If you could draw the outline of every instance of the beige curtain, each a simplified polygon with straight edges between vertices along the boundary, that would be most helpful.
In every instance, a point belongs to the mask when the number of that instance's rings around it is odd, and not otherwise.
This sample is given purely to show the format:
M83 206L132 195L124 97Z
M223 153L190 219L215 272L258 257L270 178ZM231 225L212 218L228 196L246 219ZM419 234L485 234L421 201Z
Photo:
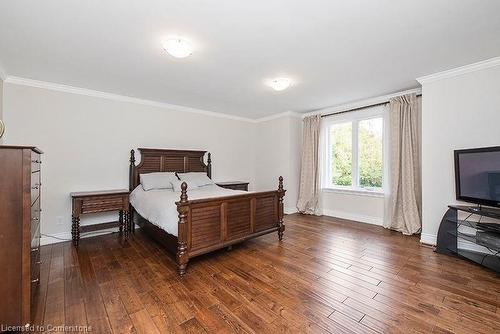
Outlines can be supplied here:
M318 208L319 186L319 151L320 127L321 115L313 115L303 119L302 144L301 169L300 175L299 196L297 204L297 208L300 213L307 214L317 214Z
M407 235L421 232L421 191L419 141L419 111L416 94L410 94L391 99L389 103L389 151L389 185L386 209L386 219L384 219L384 227L395 230Z

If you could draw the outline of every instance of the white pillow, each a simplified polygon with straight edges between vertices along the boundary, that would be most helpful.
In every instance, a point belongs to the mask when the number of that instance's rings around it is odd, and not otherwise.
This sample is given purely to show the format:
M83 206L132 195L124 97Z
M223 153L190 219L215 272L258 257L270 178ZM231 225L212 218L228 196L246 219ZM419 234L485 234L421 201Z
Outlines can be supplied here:
M181 186L183 182L186 182L187 186L187 191L192 190L198 188L198 185L195 183L191 181L175 180L170 181L174 191L175 192L180 192L181 190Z
M154 173L140 174L140 182L144 190L146 191L154 189L172 189L172 184L171 182L178 179L174 172L156 172Z
M214 184L214 182L209 178L205 172L189 172L187 173L177 173L178 177L183 181L188 181L192 183L194 183L199 187L210 185Z

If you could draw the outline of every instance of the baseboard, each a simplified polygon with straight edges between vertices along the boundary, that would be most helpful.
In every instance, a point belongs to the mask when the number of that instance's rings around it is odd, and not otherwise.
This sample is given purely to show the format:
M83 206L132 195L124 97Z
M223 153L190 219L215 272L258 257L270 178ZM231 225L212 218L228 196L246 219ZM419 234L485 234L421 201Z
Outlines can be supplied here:
M435 246L437 243L437 235L424 233L421 233L421 237L420 242L427 245Z
M63 242L70 241L72 237L70 232L61 232L63 233L59 233L47 235L42 235L40 240L40 244L41 246L53 244Z
M284 213L287 214L293 214L298 212L296 207L289 207L285 206L284 209Z
M41 246L70 241L72 240L72 237L70 232L63 232L61 233L42 235L40 240L40 244ZM118 232L118 228L111 228L113 229L109 229L88 233L90 234L81 235L81 239L86 238L92 237Z
M352 213L335 210L326 210L324 208L322 214L326 216L334 217L344 219L360 222L374 225L381 226L383 225L383 218L379 217L371 216L360 215Z

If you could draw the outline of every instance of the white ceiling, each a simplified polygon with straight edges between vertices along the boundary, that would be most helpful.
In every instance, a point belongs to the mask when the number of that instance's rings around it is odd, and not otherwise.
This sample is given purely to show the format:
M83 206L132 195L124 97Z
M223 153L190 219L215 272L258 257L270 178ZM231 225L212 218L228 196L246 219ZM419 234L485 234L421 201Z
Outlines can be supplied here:
M417 77L475 62L500 55L500 0L323 0L271 0L249 1L225 0L150 0L146 1L128 0L1 0L0 5L0 61L8 75L40 80L252 118L257 118L286 111L304 112L389 93L417 86ZM161 39L172 34L180 34L190 39L195 47L194 55L185 59L173 59L161 49ZM294 87L282 92L275 92L263 84L264 79L289 75L295 82Z

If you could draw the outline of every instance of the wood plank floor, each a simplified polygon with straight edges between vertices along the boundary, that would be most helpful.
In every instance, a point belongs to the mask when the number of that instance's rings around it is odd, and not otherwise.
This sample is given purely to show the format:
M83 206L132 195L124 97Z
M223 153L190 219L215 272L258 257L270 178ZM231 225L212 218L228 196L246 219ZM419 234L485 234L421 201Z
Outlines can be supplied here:
M500 333L500 280L494 273L466 261L433 253L431 248L421 246L417 237L406 237L379 227L324 217L290 215L285 218L286 230L283 242L279 243L275 234L264 236L233 247L232 251L221 251L190 261L187 276L181 279L176 275L174 262L162 249L139 231L126 241L117 234L82 239L78 251L67 242L42 247L41 285L35 308L35 324L92 326L92 333L179 333L190 332L225 333L237 332L260 333L470 333Z

